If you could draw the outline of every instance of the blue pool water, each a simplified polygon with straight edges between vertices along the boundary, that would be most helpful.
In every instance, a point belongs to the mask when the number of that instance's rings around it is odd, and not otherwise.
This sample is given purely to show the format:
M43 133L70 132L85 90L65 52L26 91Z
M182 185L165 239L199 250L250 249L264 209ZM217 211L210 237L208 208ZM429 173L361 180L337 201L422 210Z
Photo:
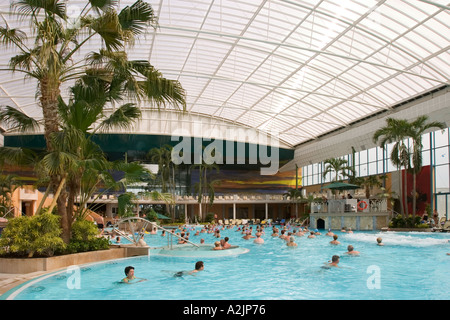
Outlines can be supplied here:
M244 240L241 233L232 229L221 231L222 237L229 236L229 243L249 250L245 253L218 257L204 256L200 259L192 256L178 257L159 255L152 251L149 256L129 258L82 266L54 273L29 282L4 295L2 299L35 300L40 299L51 300L72 299L95 300L122 300L126 299L151 300L251 300L350 299L365 300L378 299L432 300L450 299L450 251L450 233L355 232L351 234L335 231L341 244L336 246L328 243L333 239L323 233L314 239L309 239L305 236L295 238L298 248L287 247L284 240L272 237L270 228L263 237L265 244L254 244L252 240ZM135 275L148 281L128 285L119 282L124 276L124 268L129 265L135 266ZM192 270L197 259L204 261L205 270L194 276L172 277L176 271ZM167 239L159 235L146 235L146 241L151 247L167 246ZM340 268L325 269L321 267L336 254L340 256ZM192 231L190 240L199 244L201 236L208 243L212 245L216 239L210 234L204 233L194 237ZM362 253L358 257L344 254L349 244ZM384 246L377 246L375 238L383 237Z

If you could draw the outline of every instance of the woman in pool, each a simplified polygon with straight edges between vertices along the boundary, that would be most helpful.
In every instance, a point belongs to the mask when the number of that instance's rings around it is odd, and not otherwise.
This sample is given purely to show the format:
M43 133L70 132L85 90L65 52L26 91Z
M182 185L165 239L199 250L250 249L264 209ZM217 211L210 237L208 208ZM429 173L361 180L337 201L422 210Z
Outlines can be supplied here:
M143 278L139 278L135 277L134 272L134 267L130 266L127 266L124 271L126 276L121 282L129 284L145 281L147 280Z

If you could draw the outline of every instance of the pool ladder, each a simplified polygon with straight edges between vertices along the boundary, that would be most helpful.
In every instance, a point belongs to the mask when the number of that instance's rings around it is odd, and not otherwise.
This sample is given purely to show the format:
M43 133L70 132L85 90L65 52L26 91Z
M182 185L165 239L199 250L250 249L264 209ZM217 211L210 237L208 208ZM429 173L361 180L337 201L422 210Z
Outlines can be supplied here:
M182 236L177 235L169 230L158 225L143 218L137 217L127 217L129 218L124 218L118 221L113 226L113 231L125 238L136 245L138 244L139 239L143 236L148 225L151 224L152 226L165 231L168 235L168 247L171 251L173 248L173 235L180 239L182 239L188 243L196 247L200 247ZM131 237L123 231L119 229L119 225L127 222L131 233ZM139 223L143 223L142 224L137 232L135 229L135 225Z

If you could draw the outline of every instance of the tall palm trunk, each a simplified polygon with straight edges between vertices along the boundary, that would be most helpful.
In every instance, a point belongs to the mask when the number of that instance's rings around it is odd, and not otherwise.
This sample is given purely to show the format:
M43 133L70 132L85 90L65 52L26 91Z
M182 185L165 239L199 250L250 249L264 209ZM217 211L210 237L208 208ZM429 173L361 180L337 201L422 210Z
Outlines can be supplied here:
M403 182L402 183L403 178L402 171L400 166L398 166L399 178L398 176L399 188L399 194L400 206L401 214L404 218L405 216L404 204L403 199L403 186L402 188Z
M52 144L51 135L59 131L58 110L58 98L60 94L60 81L54 77L49 76L41 80L40 87L41 93L40 102L43 113L44 123L44 135L46 142L48 151L53 151L54 147ZM61 189L59 195L55 195L57 198L57 211L61 218L62 238L65 243L69 242L71 233L70 228L70 217L68 217L66 204L67 196L65 185L65 180L58 174L53 174L50 176L53 186L53 190Z
M416 196L416 175L417 175L415 171L414 170L413 175L413 182L412 199L412 204L413 208L412 209L412 214L414 218L416 215L416 201L417 203ZM415 170L415 168L413 169Z

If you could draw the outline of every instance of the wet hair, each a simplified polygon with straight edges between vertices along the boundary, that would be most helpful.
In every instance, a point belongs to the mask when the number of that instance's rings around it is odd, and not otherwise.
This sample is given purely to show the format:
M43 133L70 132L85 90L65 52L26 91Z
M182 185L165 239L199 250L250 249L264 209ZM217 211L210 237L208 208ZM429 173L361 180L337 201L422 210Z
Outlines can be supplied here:
M198 270L202 267L204 266L204 265L203 261L197 261L195 265L195 269Z
M349 245L347 249L348 249L349 253L351 251L353 251L353 249L354 249L352 245Z
M333 235L333 239L336 240L338 239L338 236L337 235Z
M127 274L128 276L128 274L130 270L134 270L134 267L130 266L127 266L124 271L126 276Z
M333 255L332 258L332 262L337 262L338 261L340 257L337 255Z

